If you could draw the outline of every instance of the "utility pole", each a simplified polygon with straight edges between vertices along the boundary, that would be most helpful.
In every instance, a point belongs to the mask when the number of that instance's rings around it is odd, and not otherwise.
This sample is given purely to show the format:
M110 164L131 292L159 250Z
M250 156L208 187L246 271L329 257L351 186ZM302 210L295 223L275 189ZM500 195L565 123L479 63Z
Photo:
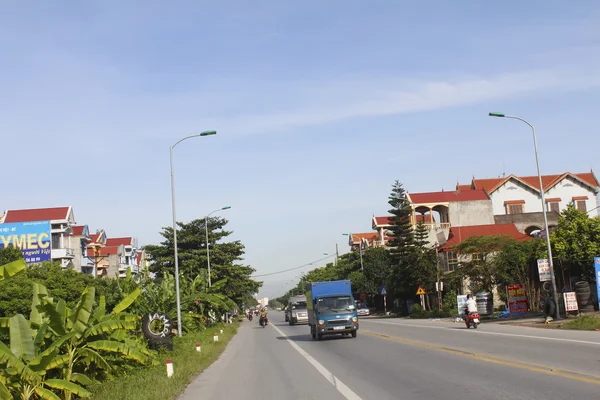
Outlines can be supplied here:
M436 259L437 279L437 285L436 289L437 291L438 305L438 309L441 310L442 306L442 290L440 276L440 268L438 247L438 243L435 244L436 254Z
M335 263L336 267L338 265L339 255L338 243L336 243L336 254Z

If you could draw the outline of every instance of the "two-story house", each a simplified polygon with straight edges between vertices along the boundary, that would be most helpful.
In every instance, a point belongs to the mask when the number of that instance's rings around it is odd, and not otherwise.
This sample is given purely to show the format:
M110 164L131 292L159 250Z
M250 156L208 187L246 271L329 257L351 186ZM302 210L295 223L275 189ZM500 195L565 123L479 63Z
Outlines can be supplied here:
M83 273L92 273L91 269L88 266L89 262L88 253L88 245L91 241L91 236L87 225L77 225L72 227L72 232L69 236L69 247L74 250L74 256L73 263L75 267L79 267L79 271Z
M494 224L494 219L491 199L484 190L458 190L456 191L448 191L417 193L406 193L411 205L411 213L410 220L414 229L419 222L424 223L429 232L428 240L431 245L442 244L447 240L451 226L470 226ZM372 228L377 231L378 240L382 244L386 244L389 240L387 233L391 226L389 217L372 217Z
M108 238L106 242L106 250L111 253L111 257L109 257L109 268L107 272L109 276L114 276L115 273L120 277L125 277L128 269L131 269L132 274L136 275L139 271L138 258L138 249L137 240L132 237L122 237L118 238Z
M473 179L469 185L457 185L457 190L463 191L476 190L484 190L491 198L496 223L515 223L519 231L528 234L535 234L543 229L543 210L538 176L526 176L522 177L510 175L506 177L486 179ZM547 212L549 225L551 229L557 225L558 214L566 208L568 204L572 204L578 209L588 213L591 217L600 215L600 202L598 197L600 193L600 184L591 170L589 173L571 173L567 172L559 175L542 175L542 182L545 195L545 208Z
M73 227L76 223L72 207L55 207L53 208L25 209L19 210L6 210L4 214L0 219L0 223L14 223L44 221L49 221L51 228L51 259L60 263L63 268L67 268L72 267L79 271L82 265L75 265L76 260L75 249L72 247L70 238L73 233Z

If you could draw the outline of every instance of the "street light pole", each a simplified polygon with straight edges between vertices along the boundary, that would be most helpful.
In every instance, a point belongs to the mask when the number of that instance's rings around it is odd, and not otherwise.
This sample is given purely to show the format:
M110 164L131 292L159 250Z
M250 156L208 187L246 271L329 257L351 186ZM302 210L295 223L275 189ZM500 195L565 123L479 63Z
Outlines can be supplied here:
M539 183L543 215L547 249L548 255L548 259L551 275L551 280L553 292L553 298L555 305L555 314L554 319L557 320L560 318L559 307L553 259L550 238L550 234L547 217L547 209L545 199L545 191L543 187L542 177L540 170L536 134L534 126L526 120L519 117L506 115L501 113L495 113L493 112L488 115L492 117L508 118L518 120L528 125L532 130L534 148L537 171Z
M173 222L172 220L174 248L175 270L176 294L178 335L182 337L181 311L180 298L179 272L178 251L177 235L176 214L175 189L174 182L173 152L173 149L180 143L185 140L192 138L213 135L217 133L213 129L208 131L205 131L199 134L188 136L181 139L170 147L170 161L171 183L172 205L172 214Z
M226 210L231 208L231 206L226 206L219 209L215 210L208 214L205 218L205 228L206 238L207 260L208 281L209 287L212 287L211 274L210 258L210 254L208 234L208 217L214 213L219 211Z

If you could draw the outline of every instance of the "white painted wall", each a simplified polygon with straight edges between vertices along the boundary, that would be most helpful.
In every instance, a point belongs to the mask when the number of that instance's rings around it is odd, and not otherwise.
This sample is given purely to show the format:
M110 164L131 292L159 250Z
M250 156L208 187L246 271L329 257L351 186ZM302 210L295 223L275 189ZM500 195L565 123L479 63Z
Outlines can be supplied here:
M567 206L573 202L571 198L581 196L587 196L586 209L589 211L599 206L598 205L596 194L586 186L583 185L579 182L569 177L560 182L546 193L546 198L561 198L560 209L562 212ZM588 215L592 217L600 215L597 208L596 210L590 212Z
M525 213L542 211L540 195L527 186L516 180L510 179L490 195L493 205L493 211L494 215L506 215L505 201L525 200L524 211Z
M518 200L525 200L524 213L537 212L542 212L541 198L539 194L527 186L513 179L511 179L491 194L494 215L506 215L505 201ZM599 205L596 193L586 186L568 176L545 193L545 198L562 198L559 206L561 212L571 203L573 197L584 196L589 196L586 205L588 212ZM590 216L598 216L600 209L597 209L589 213Z

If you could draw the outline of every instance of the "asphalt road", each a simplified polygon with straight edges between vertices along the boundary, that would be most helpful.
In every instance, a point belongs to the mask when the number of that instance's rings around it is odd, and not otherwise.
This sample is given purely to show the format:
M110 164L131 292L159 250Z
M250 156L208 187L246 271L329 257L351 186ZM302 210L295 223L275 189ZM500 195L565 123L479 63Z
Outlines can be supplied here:
M216 400L237 399L356 399L466 399L531 399L597 399L600 392L600 333L549 330L483 323L478 330L464 328L463 324L429 320L375 319L360 318L360 329L357 338L335 336L319 342L313 341L306 325L288 326L281 313L271 312L271 325L261 329L256 320L246 321L221 358L190 385L180 399L212 399Z

